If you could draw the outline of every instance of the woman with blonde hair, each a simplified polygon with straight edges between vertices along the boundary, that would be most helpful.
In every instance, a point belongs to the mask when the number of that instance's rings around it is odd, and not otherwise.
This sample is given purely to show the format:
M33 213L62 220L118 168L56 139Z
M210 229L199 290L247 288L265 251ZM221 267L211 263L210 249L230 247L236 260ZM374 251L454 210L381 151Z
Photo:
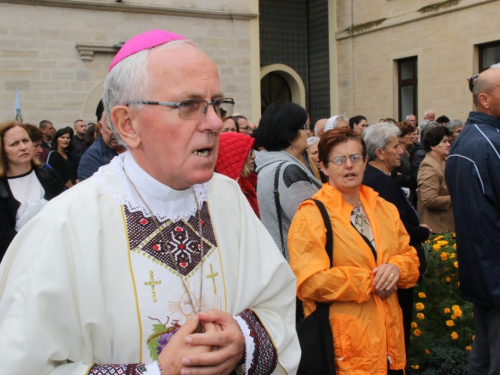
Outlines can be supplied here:
M26 126L16 121L6 121L0 125L0 261L7 248L19 230L42 209L46 202L64 191L64 186L56 172L48 168L42 167L42 163L35 157L35 152Z

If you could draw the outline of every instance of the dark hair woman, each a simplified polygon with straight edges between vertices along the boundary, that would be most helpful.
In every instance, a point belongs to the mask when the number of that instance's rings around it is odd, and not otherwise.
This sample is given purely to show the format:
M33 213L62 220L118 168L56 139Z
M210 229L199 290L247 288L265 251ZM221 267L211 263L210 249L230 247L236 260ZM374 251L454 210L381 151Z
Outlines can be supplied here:
M60 175L66 187L70 188L79 182L77 178L77 165L76 160L72 153L72 129L68 127L56 131L52 141L52 149L47 158L47 163L51 165Z
M454 232L455 230L453 213L451 203L451 198L446 183L444 174L446 161L450 150L450 144L449 139L450 133L448 129L444 127L438 126L426 132L423 141L426 155L420 166L418 174L418 186L417 190L418 200L417 209L421 220L426 223L432 228L434 232Z
M256 160L258 177L257 184L257 196L262 222L270 233L285 258L289 260L287 244L288 228L299 204L305 199L310 198L321 186L321 182L298 160L307 148L307 125L308 116L306 111L298 105L293 103L273 103L265 111L260 121L255 142L266 150L260 152ZM274 193L275 189L279 193L277 197Z
M33 217L39 212L46 202L64 191L64 186L56 172L48 168L42 167L40 162L35 156L35 152L27 127L17 121L6 121L0 125L0 261L7 248L19 230Z
M334 344L334 356L338 373L402 374L406 364L404 346L403 323L395 289L413 287L418 278L418 258L415 249L409 245L409 237L395 207L383 199L370 188L361 184L366 165L366 148L363 140L351 129L338 128L324 133L319 143L319 152L322 170L330 180L312 197L324 203L331 222L333 234L333 268L325 251L326 235L324 221L315 203L308 199L300 205L290 227L288 240L291 267L297 277L297 295L303 302L306 317L315 310L316 302L333 302L330 307L330 322Z

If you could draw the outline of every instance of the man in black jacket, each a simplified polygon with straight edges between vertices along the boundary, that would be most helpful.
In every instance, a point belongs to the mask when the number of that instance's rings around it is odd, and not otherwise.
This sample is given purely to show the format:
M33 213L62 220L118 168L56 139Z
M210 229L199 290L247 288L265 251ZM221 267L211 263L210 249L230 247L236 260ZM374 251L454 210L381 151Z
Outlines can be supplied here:
M500 374L500 183L500 69L489 69L470 79L469 83L477 111L472 111L461 134L453 144L446 166L446 182L451 195L457 235L457 252L461 293L464 299L474 304L474 321L475 337L469 363L469 375Z

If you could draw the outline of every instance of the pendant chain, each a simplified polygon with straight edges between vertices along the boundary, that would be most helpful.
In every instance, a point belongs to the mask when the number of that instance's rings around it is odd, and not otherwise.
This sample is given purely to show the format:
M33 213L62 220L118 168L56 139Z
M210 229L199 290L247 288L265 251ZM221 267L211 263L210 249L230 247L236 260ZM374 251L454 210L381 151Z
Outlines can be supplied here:
M163 232L157 219L137 188L128 175L124 168L123 169L124 173L134 190L138 195L142 202L148 210L158 230L172 262L173 263L182 283L183 288L189 299L189 301L193 308L193 312L196 314L201 312L201 307L203 283L203 267L204 263L203 244L203 238L201 214L199 205L198 200L196 194L193 189L194 198L196 203L198 220L200 243L200 253L201 257L200 270L200 294L198 307L198 311L196 311L196 305L193 300L190 291L189 291L172 252L168 243L165 239ZM198 329L201 330L201 325Z

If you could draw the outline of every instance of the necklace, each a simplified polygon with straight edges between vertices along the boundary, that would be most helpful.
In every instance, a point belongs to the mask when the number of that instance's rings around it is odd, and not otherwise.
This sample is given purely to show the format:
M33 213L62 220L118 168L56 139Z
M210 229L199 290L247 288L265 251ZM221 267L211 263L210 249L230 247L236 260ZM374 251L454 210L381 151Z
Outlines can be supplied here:
M362 210L361 200L358 204L353 210L351 215L354 216L354 224L355 226L362 235L367 235L369 234L369 228L370 224L367 219L366 216ZM367 233L365 234L365 228Z
M201 312L201 307L203 283L203 267L204 263L203 244L203 239L202 224L200 209L196 194L193 189L194 197L197 209L198 225L199 229L201 261L200 266L200 294L199 298L198 311L196 311L196 305L193 300L190 292L183 278L178 265L168 243L165 239L163 231L157 219L137 188L128 175L125 169L123 168L124 173L127 179L149 212L162 239L162 241L165 245L170 258L175 267L181 281L184 290L187 296L195 314ZM197 333L203 333L204 331L200 323L196 332Z

